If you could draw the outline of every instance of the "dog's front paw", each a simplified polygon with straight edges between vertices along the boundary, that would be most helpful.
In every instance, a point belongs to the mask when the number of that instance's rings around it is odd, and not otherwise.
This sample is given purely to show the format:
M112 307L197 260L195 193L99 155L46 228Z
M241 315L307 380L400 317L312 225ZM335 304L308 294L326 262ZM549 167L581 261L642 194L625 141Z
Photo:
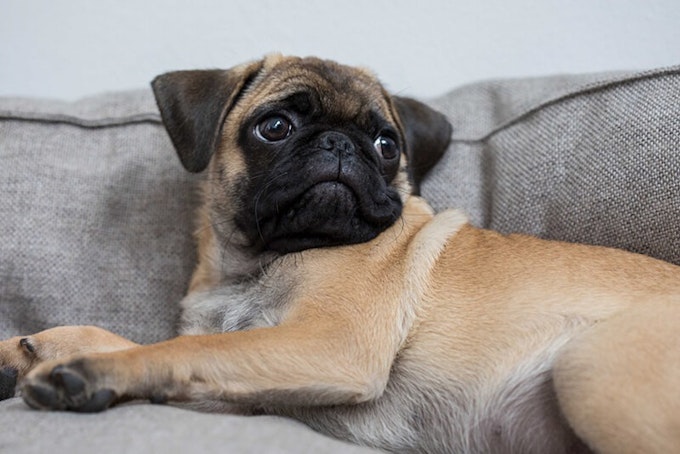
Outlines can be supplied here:
M111 389L99 387L93 374L87 371L87 359L79 359L64 365L60 364L55 366L47 364L38 367L28 374L21 387L22 395L26 403L32 408L44 410L68 410L82 412L96 412L104 410L110 406L117 398L116 392Z

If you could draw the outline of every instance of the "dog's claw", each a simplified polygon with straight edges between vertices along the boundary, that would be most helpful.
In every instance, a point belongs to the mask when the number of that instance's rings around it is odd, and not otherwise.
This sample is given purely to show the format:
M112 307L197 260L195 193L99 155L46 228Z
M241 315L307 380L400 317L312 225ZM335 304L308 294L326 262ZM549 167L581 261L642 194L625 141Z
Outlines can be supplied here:
M34 345L29 338L21 338L19 342L20 345L26 352L30 354L34 354L35 352L35 347Z
M149 399L150 403L155 404L160 404L158 405L166 404L168 401L168 397L162 394L152 394Z
M17 385L18 370L14 368L9 366L4 367L0 368L0 400L4 400L13 397L15 393L16 383Z
M22 388L24 400L31 407L37 409L66 410L81 412L96 412L104 410L112 404L118 396L112 389L102 389L88 392L88 382L78 373L65 366L61 365L54 367L45 380L35 379L29 380Z

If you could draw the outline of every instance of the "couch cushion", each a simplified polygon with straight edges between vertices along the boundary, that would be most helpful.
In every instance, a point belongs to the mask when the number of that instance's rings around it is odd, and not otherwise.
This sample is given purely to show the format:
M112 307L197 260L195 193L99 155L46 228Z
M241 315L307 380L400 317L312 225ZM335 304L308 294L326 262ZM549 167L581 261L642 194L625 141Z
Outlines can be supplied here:
M0 402L0 426L5 428L0 443L0 451L25 454L42 454L47 452L77 454L161 453L166 454L217 453L282 453L366 454L380 452L375 450L332 439L311 430L301 423L286 418L270 416L255 416L251 417L217 414L207 414L168 406L129 404L117 406L103 413L85 414L58 412L37 412L28 408L18 397Z
M196 197L191 176L179 166L159 119L150 91L111 94L71 103L30 100L3 99L0 103L0 178L0 239L0 333L3 337L34 332L54 325L73 324L96 324L140 342L158 341L172 336L178 312L177 303L185 291L194 256L191 216Z

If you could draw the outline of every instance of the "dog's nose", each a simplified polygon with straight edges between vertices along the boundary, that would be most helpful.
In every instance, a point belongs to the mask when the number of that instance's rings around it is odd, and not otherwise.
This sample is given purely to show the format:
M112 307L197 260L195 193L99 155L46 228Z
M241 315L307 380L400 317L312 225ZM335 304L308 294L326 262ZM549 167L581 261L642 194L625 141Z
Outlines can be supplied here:
M341 153L353 153L355 150L354 144L349 137L342 133L334 131L330 131L322 134L319 138L319 147L324 150L332 151L334 150Z

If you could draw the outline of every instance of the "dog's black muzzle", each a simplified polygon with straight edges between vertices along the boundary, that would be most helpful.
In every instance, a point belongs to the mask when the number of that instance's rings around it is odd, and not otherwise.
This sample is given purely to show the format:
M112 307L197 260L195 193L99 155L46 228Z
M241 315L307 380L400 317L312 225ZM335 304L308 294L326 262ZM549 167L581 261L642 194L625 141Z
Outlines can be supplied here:
M328 131L319 135L313 146L306 148L289 159L279 160L270 173L269 182L262 182L263 188L249 210L245 210L240 219L251 218L245 231L250 235L254 244L259 244L263 250L270 250L283 254L313 248L359 243L371 240L394 223L401 213L402 204L398 192L389 185L370 143L359 145L346 134L335 131Z

